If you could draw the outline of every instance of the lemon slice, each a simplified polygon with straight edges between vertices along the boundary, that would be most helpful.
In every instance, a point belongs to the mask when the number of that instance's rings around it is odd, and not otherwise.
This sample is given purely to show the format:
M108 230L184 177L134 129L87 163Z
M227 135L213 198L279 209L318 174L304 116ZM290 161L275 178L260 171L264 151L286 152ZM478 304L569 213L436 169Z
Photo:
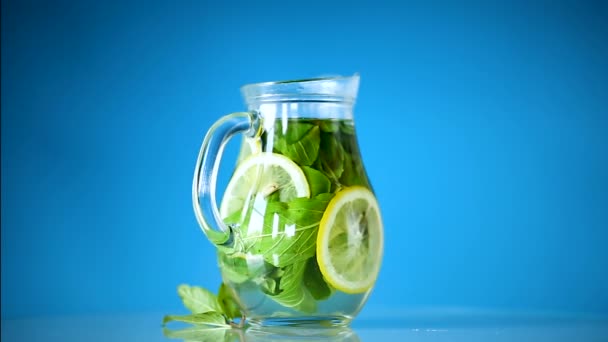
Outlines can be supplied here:
M243 137L243 138L237 160L237 165L241 163L246 158L253 154L257 154L262 152L262 146L260 138L255 138Z
M225 191L220 208L220 217L225 218L238 211L245 212L252 202L261 196L265 197L278 192L280 202L287 202L295 198L310 196L309 185L301 168L294 162L283 155L271 153L257 153L245 158L237 167Z
M340 191L329 203L320 223L317 239L316 251L318 264L325 279L330 285L339 290L351 294L365 292L372 287L379 273L383 249L383 225L377 201L373 193L366 188L359 186L353 186Z

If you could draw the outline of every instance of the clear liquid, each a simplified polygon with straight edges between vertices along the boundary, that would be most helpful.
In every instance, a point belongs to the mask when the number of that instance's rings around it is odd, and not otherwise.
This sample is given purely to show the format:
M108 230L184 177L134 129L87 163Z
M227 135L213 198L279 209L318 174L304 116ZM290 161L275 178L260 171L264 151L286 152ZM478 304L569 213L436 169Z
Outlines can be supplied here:
M356 185L371 189L360 155L352 120L328 120L290 119L277 121L263 132L257 141L245 141L238 160L243 160L249 153L275 153L284 155L306 171L311 193L310 200L302 199L301 208L311 209L292 221L272 218L271 208L289 207L291 213L300 211L281 201L283 189L272 187L260 197L260 183L265 181L257 181L250 191L249 207L244 209L237 222L232 222L235 232L235 247L230 249L220 249L218 258L224 281L233 291L237 301L249 321L263 325L269 322L300 325L304 322L323 322L330 325L345 325L358 313L372 289L360 293L350 294L337 290L326 282L318 265L315 250L320 211L316 209L317 199L330 199L337 191ZM258 239L259 245L251 245L249 237L253 233L267 233L263 241ZM293 244L294 251L281 247L281 243L289 245L289 239L297 239ZM250 146L261 146L261 151L251 151ZM279 249L280 253L268 253L271 248ZM270 229L269 223L275 225ZM287 233L291 226L291 234ZM265 179L260 173L259 178Z

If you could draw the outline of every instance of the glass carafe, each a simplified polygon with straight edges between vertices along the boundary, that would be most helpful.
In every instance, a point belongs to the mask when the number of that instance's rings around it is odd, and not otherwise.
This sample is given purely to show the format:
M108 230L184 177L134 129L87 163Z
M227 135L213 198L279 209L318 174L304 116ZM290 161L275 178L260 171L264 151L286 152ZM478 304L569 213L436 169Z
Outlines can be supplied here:
M225 286L237 302L250 324L263 326L282 325L348 326L368 298L379 272L383 248L383 228L380 210L364 167L355 132L353 109L359 85L359 75L350 76L252 84L241 87L249 111L225 115L210 128L203 142L196 166L193 184L193 200L196 217L204 233L217 248L219 266ZM215 198L217 174L222 151L226 142L239 133L244 135L240 153L231 179L218 206Z

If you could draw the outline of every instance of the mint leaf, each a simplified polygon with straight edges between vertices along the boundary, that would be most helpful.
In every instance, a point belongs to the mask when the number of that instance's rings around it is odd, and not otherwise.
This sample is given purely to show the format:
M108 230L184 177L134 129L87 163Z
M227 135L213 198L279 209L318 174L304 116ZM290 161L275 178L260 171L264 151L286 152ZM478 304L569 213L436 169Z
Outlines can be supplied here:
M358 185L363 185L363 182L361 178L361 175L363 172L359 166L359 163L353 160L353 157L349 154L345 154L344 163L344 170L340 178L340 183L347 186Z
M222 311L228 319L240 318L242 315L240 307L237 302L232 289L228 287L225 283L222 283L219 289L218 294L218 301L221 307Z
M218 255L218 263L224 277L227 281L238 284L242 283L246 281L261 276L265 271L265 265L264 260L260 256L248 255L241 253L234 253L228 254L219 250Z
M281 199L280 197L281 193L280 191L276 191L274 192L268 196L266 198L267 201L272 202L280 201Z
M282 132L288 144L292 144L298 141L303 139L304 137L315 125L311 123L296 121L289 121L286 128L286 131Z
M318 126L301 124L295 126L300 128L294 129L292 134L289 130L284 136L276 136L277 138L274 145L275 152L279 152L292 160L298 164L308 166L312 164L318 157L320 141L320 131ZM309 126L307 125L313 126L311 129L300 136L302 130Z
M304 272L306 265L306 261L302 261L282 268L282 275L279 282L279 293L275 295L271 295L270 298L282 305L306 313L313 313L316 309L316 302L304 287L302 281Z
M189 309L194 314L211 312L209 311L221 312L221 309L217 300L216 296L207 290L200 287L183 284L178 287L178 294L182 300L185 307Z
M269 272L260 284L260 287L264 293L273 296L279 294L281 291L279 286L281 278L284 274L284 272L282 268L275 267L271 272Z
M319 300L327 299L332 293L332 291L328 284L326 283L320 270L317 262L317 258L313 255L307 262L305 271L303 277L303 282L305 286L308 290L314 299Z
M223 219L224 223L228 225L233 224L239 224L242 220L242 213L239 209L239 211L235 211L235 212L231 214L227 217ZM239 199L235 199L233 200L237 200Z
M340 125L338 121L330 120L321 120L319 125L320 129L324 132L330 133L334 133L338 131L340 129Z
M249 273L249 269L246 260L244 256L234 256L234 254L229 255L220 251L218 254L218 263L222 273L223 278L230 282L238 284L242 283L250 279Z
M321 172L317 170L307 166L302 166L301 168L304 173L310 187L311 197L313 197L319 194L326 193L330 192L331 188L331 183L329 179Z
M198 325L203 325L213 327L231 327L226 322L225 318L220 312L210 311L211 312L200 313L188 315L168 315L164 317L163 321L163 325L173 321L186 323Z
M305 260L314 255L316 243L316 233L322 216L332 194L322 194L312 199L298 198L287 203L279 202L271 202L267 204L262 229L253 233L249 230L248 235L243 238L244 243L249 246L249 252L262 255L267 262L278 267L282 267Z
M321 141L319 154L321 170L325 173L334 184L339 184L339 180L344 170L344 157L345 153L341 144L333 134L327 133L323 133Z
M319 223L322 217L328 202L333 198L334 194L330 193L322 193L310 199L306 198L297 198L287 203L288 208L287 211L288 216L298 224L303 225L309 223Z
M355 133L354 123L351 121L342 121L340 124L340 128L341 132L350 135L354 135Z

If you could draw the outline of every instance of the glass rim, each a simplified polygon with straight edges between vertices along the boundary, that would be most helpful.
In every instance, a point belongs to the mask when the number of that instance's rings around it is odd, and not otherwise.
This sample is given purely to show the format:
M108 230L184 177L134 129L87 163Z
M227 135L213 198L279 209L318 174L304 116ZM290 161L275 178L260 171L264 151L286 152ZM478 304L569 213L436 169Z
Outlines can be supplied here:
M348 76L339 75L276 81L263 82L246 84L241 87L241 92L247 103L256 102L305 101L334 102L354 102L357 95L360 77L359 73Z

